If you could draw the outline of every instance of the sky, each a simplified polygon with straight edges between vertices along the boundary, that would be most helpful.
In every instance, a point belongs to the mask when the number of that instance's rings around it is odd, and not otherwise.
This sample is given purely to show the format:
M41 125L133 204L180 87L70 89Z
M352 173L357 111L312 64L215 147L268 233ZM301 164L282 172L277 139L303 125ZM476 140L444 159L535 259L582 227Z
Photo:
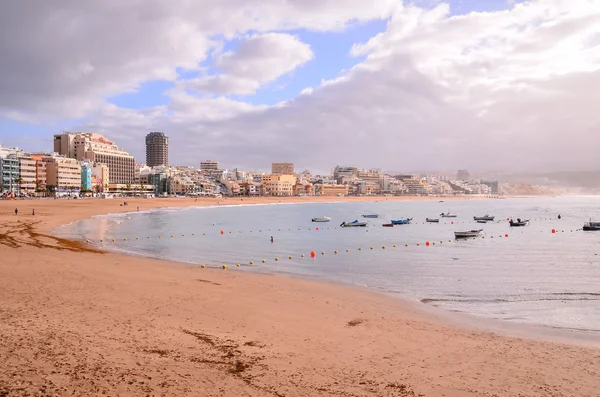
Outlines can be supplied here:
M32 151L52 151L52 135L64 131L100 132L144 162L144 136L151 131L164 131L170 138L170 163L198 166L201 160L214 159L226 167L268 171L271 162L292 161L297 168L326 173L337 164L398 171L454 170L532 172L567 170L600 170L600 112L600 0L411 0L201 0L106 0L99 2L26 0L0 2L0 144Z

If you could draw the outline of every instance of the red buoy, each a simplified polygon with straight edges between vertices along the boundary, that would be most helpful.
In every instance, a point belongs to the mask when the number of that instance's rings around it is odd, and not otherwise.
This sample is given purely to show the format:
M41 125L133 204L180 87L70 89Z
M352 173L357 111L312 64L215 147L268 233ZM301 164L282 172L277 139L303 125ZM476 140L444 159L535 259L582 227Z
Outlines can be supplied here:
M454 224L454 221L452 221L451 224Z
M505 237L508 237L508 234L505 234Z
M556 231L555 229L551 229L553 230L551 231L553 234L557 232Z
M425 245L428 246L430 246L430 242L428 240Z
M220 234L223 235L224 233L223 229L222 231L221 229Z
M315 258L316 254L316 252L315 251L311 251L310 256L311 254L311 258Z
M317 226L316 230L318 231L319 229Z

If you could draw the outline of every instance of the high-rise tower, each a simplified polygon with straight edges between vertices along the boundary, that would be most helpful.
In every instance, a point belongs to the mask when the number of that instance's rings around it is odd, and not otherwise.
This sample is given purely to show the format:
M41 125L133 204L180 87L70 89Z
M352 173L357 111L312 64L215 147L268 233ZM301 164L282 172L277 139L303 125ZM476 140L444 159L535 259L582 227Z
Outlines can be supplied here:
M163 165L168 165L168 136L161 132L150 132L146 137L146 163L149 167L153 167Z

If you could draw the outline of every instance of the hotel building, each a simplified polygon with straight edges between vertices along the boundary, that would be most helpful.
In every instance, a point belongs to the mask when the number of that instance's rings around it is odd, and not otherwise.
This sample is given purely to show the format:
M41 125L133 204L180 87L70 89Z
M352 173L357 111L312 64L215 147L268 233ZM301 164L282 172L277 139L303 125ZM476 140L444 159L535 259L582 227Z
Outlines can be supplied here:
M294 193L294 187L296 184L296 177L292 175L286 175L266 174L262 176L262 182L263 194L267 195L278 196L292 196Z
M97 133L66 133L54 135L54 151L60 154L80 161L87 160L102 163L108 166L110 173L110 184L130 184L134 182L135 174L135 158L125 151L121 149L112 141Z
M46 164L46 174L47 186L52 186L55 192L61 193L68 192L78 192L81 190L82 180L81 167L78 161L74 159L60 156L45 156L44 160Z

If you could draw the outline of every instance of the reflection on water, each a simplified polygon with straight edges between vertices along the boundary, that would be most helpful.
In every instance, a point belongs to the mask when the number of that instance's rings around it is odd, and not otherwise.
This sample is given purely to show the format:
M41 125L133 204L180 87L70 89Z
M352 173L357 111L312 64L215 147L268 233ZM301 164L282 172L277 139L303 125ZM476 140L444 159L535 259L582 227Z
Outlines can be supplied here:
M582 224L590 218L600 219L599 197L494 200L422 201L385 201L367 203L231 206L154 211L99 217L62 228L61 233L91 239L110 249L198 264L242 264L244 269L262 272L278 272L312 277L344 284L357 285L383 292L397 294L451 310L458 310L489 318L555 327L598 330L600 322L600 233L580 231ZM370 219L368 228L339 228L340 222L358 220L363 213L380 213L380 219ZM484 238L455 241L452 232L483 227ZM458 213L457 219L441 219L440 224L426 224L425 217L437 217L440 212ZM507 217L532 219L530 227L509 228ZM413 224L384 228L383 223L408 217L414 218ZM496 223L475 224L472 217L488 214L496 215ZM312 223L310 218L324 215L333 218L330 223ZM317 252L316 258L310 258L310 251Z

